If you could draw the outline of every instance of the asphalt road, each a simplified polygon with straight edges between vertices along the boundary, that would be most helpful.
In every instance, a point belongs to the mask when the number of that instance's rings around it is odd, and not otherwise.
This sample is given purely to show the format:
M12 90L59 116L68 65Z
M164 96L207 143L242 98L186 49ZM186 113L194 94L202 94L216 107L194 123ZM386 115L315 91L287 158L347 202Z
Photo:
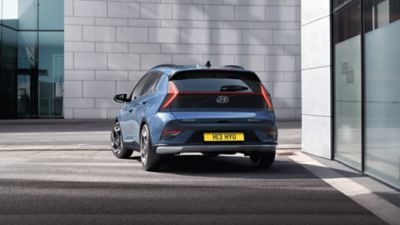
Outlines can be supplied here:
M224 156L213 159L208 159L198 155L181 156L169 161L159 173L143 172L136 156L128 160L121 160L114 158L110 151L88 151L0 151L0 225L25 224L41 225L86 224L139 224L170 225L197 224L201 225L236 224L240 225L275 224L328 224L375 225L384 224L380 219L321 180L285 156L279 156L271 170L259 170L251 168L247 158L236 156Z

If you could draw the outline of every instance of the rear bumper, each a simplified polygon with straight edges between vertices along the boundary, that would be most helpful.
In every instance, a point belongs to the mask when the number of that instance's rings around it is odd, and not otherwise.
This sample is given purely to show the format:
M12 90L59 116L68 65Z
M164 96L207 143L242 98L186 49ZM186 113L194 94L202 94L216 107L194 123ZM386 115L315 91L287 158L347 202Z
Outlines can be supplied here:
M276 150L276 145L190 145L188 146L155 146L157 155L158 154L175 154L189 152L272 152Z

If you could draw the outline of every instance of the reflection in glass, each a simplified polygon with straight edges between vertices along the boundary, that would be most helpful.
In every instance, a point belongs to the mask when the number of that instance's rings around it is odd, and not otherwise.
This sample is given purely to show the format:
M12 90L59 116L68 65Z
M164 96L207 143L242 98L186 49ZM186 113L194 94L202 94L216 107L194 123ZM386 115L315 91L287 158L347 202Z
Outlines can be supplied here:
M17 65L17 31L8 28L0 26L0 84L0 118L14 118L16 111L15 95L16 95L15 85L16 87L15 77Z
M63 56L64 52L63 47L63 38L64 0L0 0L0 104L8 107L0 107L0 118L11 118L44 117L51 118L63 116L63 102L62 98L63 92Z
M19 0L18 11L18 29L21 30L37 30L37 20L38 16L37 12L38 8L38 0Z
M58 15L64 15L64 1L62 0L40 0L39 15L39 29L42 30L63 30L64 28L64 17Z
M30 117L31 115L31 100L32 102L31 95L31 84L30 79L31 81L31 76L22 74L23 75L18 75L17 82L18 82L17 97L17 103L18 117Z
M18 93L17 99L18 105L18 117L37 117L37 92L34 90L37 90L37 71L36 66L37 44L37 32L19 32L18 37L18 65L17 76L18 85L17 89Z
M400 57L400 46L399 42L400 36L400 7L399 1L376 1L368 0L365 5L365 25L367 33L365 35L365 60L366 120L366 171L388 182L397 187L400 187L400 88L400 65L399 61Z
M335 84L335 158L348 164L353 167L361 170L361 116L361 22L360 20L361 16L360 12L361 2L359 0L353 2L345 7L340 11L334 14L334 36L335 66L334 70Z
M16 29L18 28L18 1L16 0L2 0L2 24L11 28Z
M39 35L39 113L40 117L62 117L63 93L63 85L64 63L64 49L63 45L64 41L63 36L63 32L41 32Z

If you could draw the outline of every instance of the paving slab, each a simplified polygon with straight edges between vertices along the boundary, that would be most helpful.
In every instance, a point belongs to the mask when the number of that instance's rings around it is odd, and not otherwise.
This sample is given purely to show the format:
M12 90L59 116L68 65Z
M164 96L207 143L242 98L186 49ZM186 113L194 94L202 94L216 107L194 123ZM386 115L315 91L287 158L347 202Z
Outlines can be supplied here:
M107 151L110 147L110 131L113 124L113 120L6 120L0 122L0 151L25 150L74 150L78 149L93 150L97 150L102 149ZM301 149L301 121L278 121L279 132L278 149Z
M125 160L116 159L110 151L87 151L4 151L0 152L0 223L9 225L18 224L48 225L59 224L105 224L109 225L120 224L164 224L223 225L294 224L298 225L343 224L378 225L387 224L375 215L310 172L287 156L278 156L275 165L269 170L251 168L248 158L239 155L218 157L213 159L194 154L173 158L163 166L160 172L143 172L137 155Z

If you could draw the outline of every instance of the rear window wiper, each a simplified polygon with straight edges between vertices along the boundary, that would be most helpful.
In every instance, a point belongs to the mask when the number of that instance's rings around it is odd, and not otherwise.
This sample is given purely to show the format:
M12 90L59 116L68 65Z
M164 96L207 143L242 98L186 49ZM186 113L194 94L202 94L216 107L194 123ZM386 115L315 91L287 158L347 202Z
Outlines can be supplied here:
M225 86L221 86L220 89L221 92L228 91L244 91L249 89L248 87L237 85L223 85Z

